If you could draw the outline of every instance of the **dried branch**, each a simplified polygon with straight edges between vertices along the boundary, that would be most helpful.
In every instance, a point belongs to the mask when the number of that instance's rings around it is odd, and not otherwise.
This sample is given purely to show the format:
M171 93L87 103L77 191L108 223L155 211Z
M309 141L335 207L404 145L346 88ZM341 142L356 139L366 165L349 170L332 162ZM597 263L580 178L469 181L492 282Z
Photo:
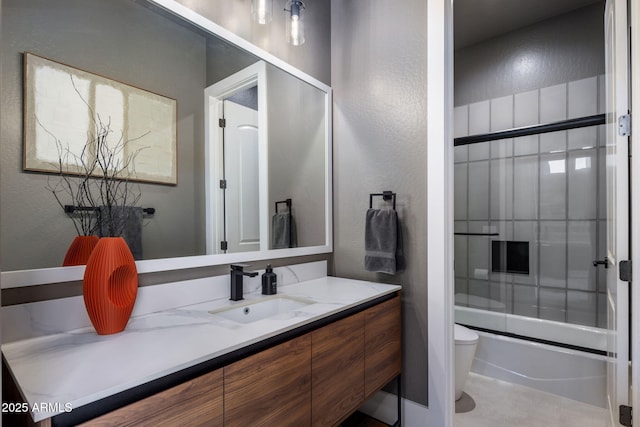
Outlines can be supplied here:
M119 236L124 232L128 219L123 207L137 206L141 198L140 185L132 180L135 175L135 160L141 150L148 147L141 147L129 154L128 149L131 142L146 136L149 132L132 139L125 139L123 130L116 141L112 142L116 137L111 128L111 120L104 122L83 97L70 76L73 88L90 111L90 117L93 125L81 153L75 154L37 119L38 123L55 141L58 152L58 180L54 183L50 178L46 188L53 193L56 202L64 209L65 204L88 207L90 210L75 210L71 216L78 234L90 235L100 231L100 235ZM71 202L63 204L63 199ZM72 170L71 164L78 169Z
M86 152L87 144L79 155L74 154L69 147L57 138L36 118L38 123L55 141L58 153L57 174L58 180L54 182L50 176L47 180L46 190L51 191L58 205L64 210L66 205L94 207L92 195L89 190L90 186L89 176L93 173L95 166L92 162L87 162ZM93 235L96 231L98 225L94 210L77 210L68 215L72 218L74 227L79 235ZM71 164L78 165L81 172L71 169Z

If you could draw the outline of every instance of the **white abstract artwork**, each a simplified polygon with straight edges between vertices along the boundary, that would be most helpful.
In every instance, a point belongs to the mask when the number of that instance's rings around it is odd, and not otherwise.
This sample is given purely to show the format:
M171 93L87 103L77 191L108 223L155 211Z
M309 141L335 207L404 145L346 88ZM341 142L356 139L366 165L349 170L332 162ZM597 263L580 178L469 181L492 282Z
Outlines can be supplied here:
M122 163L130 166L122 172L124 177L138 181L177 185L176 100L97 75L46 59L30 53L25 54L24 129L24 169L28 171L78 173L82 171L81 162L89 160L94 153L91 144L97 121L107 124L110 131L109 144L122 144L123 149L116 152Z

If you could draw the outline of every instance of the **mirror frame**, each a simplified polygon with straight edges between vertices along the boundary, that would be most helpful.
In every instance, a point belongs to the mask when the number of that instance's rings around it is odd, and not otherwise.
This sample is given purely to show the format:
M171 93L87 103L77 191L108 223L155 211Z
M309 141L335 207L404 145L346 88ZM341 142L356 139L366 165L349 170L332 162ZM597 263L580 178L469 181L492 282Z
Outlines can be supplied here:
M136 261L138 274L196 268L234 263L320 254L333 252L332 162L332 117L331 113L332 99L332 91L331 87L262 49L174 0L147 0L152 4L244 50L317 88L325 93L325 133L326 137L324 158L326 171L325 176L325 245L304 247L223 254L217 254L155 259ZM2 289L76 281L83 280L85 266L71 266L0 272L0 283Z

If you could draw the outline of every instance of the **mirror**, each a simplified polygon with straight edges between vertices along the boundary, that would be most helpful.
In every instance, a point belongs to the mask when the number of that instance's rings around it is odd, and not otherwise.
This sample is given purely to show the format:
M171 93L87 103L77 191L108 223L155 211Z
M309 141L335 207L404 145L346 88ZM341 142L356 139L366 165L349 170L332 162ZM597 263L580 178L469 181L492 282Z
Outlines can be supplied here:
M177 185L140 183L141 208L155 208L155 214L144 216L142 230L142 260L137 263L141 273L271 258L329 252L332 248L331 228L330 119L331 92L329 87L174 2L121 0L4 0L2 4L3 95L2 100L2 162L0 166L0 236L2 287L35 284L35 275L23 270L40 269L41 283L81 279L83 267L58 268L75 233L71 220L63 213L46 187L51 175L22 171L23 137L23 56L27 52L176 100L177 106ZM263 133L253 160L227 158L222 172L220 145L216 145L217 121L208 109L219 102L240 105L241 90L208 96L205 90L243 71L249 67L263 67L263 88L257 80L241 89L265 94L258 98L258 115L263 121L256 131L245 126L241 132ZM257 193L238 202L233 213L226 206L231 197L220 186L220 182L239 169L253 171L249 177L257 187ZM276 202L291 199L297 242L274 247L274 224L278 232ZM230 229L253 232L257 244L249 248L219 249ZM253 231L237 212L253 213L256 223ZM278 213L288 213L286 205L278 205Z
M207 199L207 253L218 253L318 246L325 242L325 230L317 225L325 224L324 198L326 166L324 162L325 145L325 131L324 92L263 61L254 64L205 89L205 133L208 137L206 161L206 174L214 178L206 189ZM216 188L218 182L223 184Z

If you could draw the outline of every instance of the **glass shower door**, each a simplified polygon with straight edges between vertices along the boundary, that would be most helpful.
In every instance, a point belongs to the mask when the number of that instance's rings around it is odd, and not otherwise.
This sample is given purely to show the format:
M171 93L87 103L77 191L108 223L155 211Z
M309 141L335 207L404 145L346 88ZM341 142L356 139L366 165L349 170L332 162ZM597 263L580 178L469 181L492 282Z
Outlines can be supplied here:
M606 270L593 262L606 256L605 167L606 155L603 108L599 100L604 84L604 76L595 76L588 79L486 102L489 118L495 111L507 110L510 120L498 131L456 138L454 174L455 250L455 321L469 326L560 345L589 348L596 351L604 351L604 344L592 343L576 334L583 326L596 329L606 327ZM590 110L584 111L583 102L565 100L564 108L557 108L557 114L541 114L540 103L567 94L591 94ZM467 122L469 130L483 103L456 108L456 118ZM549 122L538 126L541 119Z
M506 314L512 311L512 275L508 270L506 263L491 265L496 260L507 261L500 256L492 257L492 252L503 250L500 242L510 229L513 190L510 186L511 163L508 159L513 141L493 141L455 148L454 183L454 220L455 318L456 323L494 331L507 332Z

